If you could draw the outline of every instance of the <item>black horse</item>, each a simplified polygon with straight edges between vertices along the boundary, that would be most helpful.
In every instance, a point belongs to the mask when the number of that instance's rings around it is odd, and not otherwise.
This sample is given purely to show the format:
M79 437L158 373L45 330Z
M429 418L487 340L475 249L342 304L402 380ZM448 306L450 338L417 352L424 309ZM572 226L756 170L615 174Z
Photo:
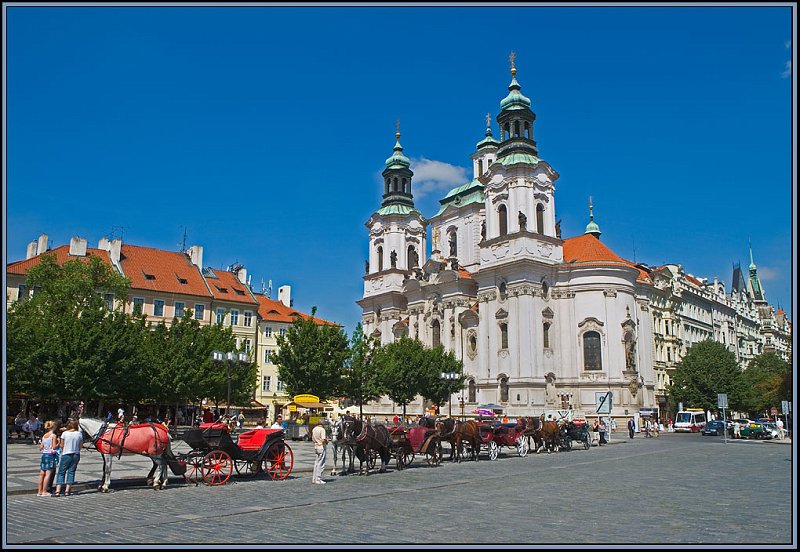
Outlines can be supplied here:
M367 462L366 475L369 475L370 464L379 456L381 460L381 467L378 473L384 473L391 456L390 444L391 438L388 429L382 424L370 425L358 420L345 423L345 441L355 443L355 455L359 460L359 474L364 473L363 464Z

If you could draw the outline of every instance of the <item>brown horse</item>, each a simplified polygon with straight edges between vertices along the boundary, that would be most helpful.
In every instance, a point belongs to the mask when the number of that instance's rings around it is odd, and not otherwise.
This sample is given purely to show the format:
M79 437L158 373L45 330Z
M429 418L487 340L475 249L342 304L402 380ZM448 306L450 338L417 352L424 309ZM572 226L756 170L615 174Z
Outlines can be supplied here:
M541 421L541 442L543 443L543 447L549 453L553 451L558 452L559 450L558 442L559 438L559 426L557 422L553 420ZM540 450L542 449L537 449L537 454Z
M358 420L345 422L345 442L355 443L355 455L359 460L359 474L364 473L363 464L366 460L367 464L366 476L369 475L371 457L379 456L381 460L381 467L378 473L384 473L391 456L390 444L391 438L388 429L382 424L370 425Z
M477 461L480 448L480 434L478 426L476 422L472 420L464 422L457 421L451 418L437 420L436 425L436 429L442 439L449 441L451 449L451 461L460 462L462 457L462 447L465 443L469 446L472 458Z

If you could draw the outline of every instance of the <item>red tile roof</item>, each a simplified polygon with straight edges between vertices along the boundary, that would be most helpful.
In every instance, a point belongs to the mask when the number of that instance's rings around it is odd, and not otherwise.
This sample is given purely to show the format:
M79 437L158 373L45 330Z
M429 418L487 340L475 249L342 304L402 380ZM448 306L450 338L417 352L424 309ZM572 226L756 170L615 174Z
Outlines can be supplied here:
M212 269L211 271L216 278L207 276L206 281L215 299L254 305L258 304L258 302L245 284L242 284L236 275L228 271L218 270Z
M689 274L684 274L684 278L690 282L697 286L703 286L703 283Z
M470 272L462 268L461 267L458 271L459 278L468 279L473 279Z
M638 270L639 274L637 281L651 283L648 272L635 264L618 256L597 238L591 234L584 234L579 236L565 239L563 243L563 257L565 263L579 263L593 265L620 265L629 266Z
M86 257L73 256L69 254L69 246L64 245L46 252L55 254L57 264L62 265L66 262L73 259L78 259L87 260L90 256L94 256L98 257L109 265L111 264L110 260L106 251L98 249L90 248L86 248ZM39 264L41 257L44 253L25 260L7 263L7 273L25 275L33 267Z
M188 256L184 253L123 244L121 248L120 264L125 276L131 280L131 289L137 289L190 295L206 297L212 297L198 268L192 264Z
M310 315L298 311L292 308L287 307L282 303L259 294L254 294L259 304L258 314L263 320L270 321L290 323L294 322L297 316L306 319L312 318ZM317 324L324 325L322 324L337 325L333 323L319 318L313 317L313 319Z

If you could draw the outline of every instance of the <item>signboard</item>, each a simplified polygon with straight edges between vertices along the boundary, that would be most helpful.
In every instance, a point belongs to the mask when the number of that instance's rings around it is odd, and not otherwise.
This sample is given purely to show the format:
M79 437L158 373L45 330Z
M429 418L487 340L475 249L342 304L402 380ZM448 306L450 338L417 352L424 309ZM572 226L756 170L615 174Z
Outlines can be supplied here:
M296 412L297 408L296 405L292 404L291 403L288 407L288 410L291 412Z
M782 414L787 415L790 413L789 401L784 401L781 402L782 412Z
M320 401L319 397L314 395L308 394L301 394L293 397L291 401L298 403L319 403Z
M610 414L612 407L612 397L613 395L611 391L606 392L596 392L596 413L601 414Z
M722 393L717 395L718 399L718 408L723 409L727 409L728 407L728 401L727 394Z

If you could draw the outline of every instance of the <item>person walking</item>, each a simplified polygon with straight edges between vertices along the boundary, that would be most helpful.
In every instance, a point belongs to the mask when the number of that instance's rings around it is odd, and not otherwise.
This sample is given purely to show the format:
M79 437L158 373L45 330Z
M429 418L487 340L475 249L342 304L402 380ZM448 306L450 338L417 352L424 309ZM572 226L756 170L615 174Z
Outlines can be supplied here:
M238 428L242 430L245 417L242 411L240 411L237 417L238 427Z
M602 417L599 422L599 443L602 447L602 444L607 444L607 440L606 435L607 428L605 422Z
M627 423L628 430L629 434L629 439L633 439L634 438L635 430L635 423L633 418L630 418Z
M783 440L784 438L784 423L782 419L779 417L776 421L776 427L778 431L778 439Z
M601 443L600 439L599 426L598 420L594 420L592 427L592 440L593 442L597 441L598 445L599 447Z
M45 435L41 438L39 448L41 453L40 464L40 472L37 485L37 496L51 496L49 492L50 485L57 463L56 447L58 443L58 439L53 431L56 425L54 421L47 421L44 426L45 430Z
M318 423L312 430L312 440L315 449L316 457L313 470L312 483L317 484L327 484L324 480L321 479L325 466L326 460L326 446L328 441L325 429L322 423Z
M71 487L74 483L77 466L80 460L80 451L82 440L82 434L77 420L70 420L67 425L66 429L61 435L59 442L62 452L58 467L56 478L56 489L53 496L61 496L61 487L65 484L65 491L64 496L69 496L71 493Z

